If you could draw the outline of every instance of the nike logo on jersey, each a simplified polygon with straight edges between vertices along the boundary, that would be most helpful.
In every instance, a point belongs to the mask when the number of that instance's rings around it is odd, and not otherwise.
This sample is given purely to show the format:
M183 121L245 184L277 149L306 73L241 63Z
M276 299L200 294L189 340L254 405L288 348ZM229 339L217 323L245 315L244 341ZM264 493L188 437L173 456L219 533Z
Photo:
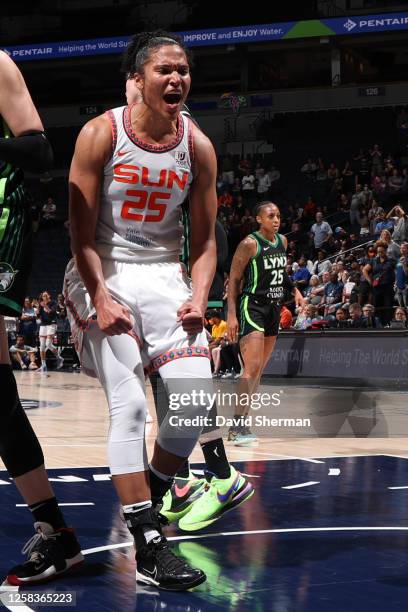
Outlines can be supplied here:
M120 156L122 156L128 153L130 151L119 150L121 151L117 151L117 155Z
M222 494L217 491L217 496L220 503L226 503L232 494L236 492L238 488L240 479L240 474L237 474L237 476L230 488L229 488L225 494Z

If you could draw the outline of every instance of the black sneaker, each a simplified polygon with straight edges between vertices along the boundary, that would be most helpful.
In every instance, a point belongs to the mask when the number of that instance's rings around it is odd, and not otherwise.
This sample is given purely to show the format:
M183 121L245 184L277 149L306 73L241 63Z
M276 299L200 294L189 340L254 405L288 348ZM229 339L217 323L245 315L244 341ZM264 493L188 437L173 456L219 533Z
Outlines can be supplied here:
M192 568L184 561L175 555L169 548L166 538L162 536L155 538L136 552L136 559L137 565L136 576L136 580L141 583L152 585L164 590L175 591L184 591L192 588L202 583L206 580L206 576L201 570Z
M25 545L21 552L28 555L27 561L10 569L6 579L7 583L14 586L33 584L49 580L63 573L80 564L85 560L80 547L72 528L63 528L53 531L52 526L44 522L35 522L34 526L36 533Z

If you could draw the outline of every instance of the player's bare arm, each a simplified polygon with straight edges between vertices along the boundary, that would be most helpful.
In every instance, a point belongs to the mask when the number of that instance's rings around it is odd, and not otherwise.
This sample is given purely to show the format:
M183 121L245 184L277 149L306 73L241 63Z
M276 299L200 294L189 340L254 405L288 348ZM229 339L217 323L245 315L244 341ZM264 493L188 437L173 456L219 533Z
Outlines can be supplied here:
M191 238L191 274L193 286L193 293L191 301L182 305L178 312L178 316L182 320L184 329L190 333L199 333L203 328L203 319L208 299L208 293L212 283L216 267L216 258L215 223L217 210L216 181L217 164L214 149L209 139L200 130L195 129L194 145L195 149L195 173L190 192Z
M95 243L95 233L99 210L99 200L104 166L110 155L112 143L111 128L105 117L101 116L91 121L82 129L78 138L71 166L69 180L69 193L71 244L78 270L84 282L97 312L98 324L102 331L110 335L114 335L124 333L130 330L132 326L128 310L114 301L110 295L104 279L101 262Z
M257 247L255 240L249 236L240 242L236 250L232 261L229 279L228 294L228 307L227 330L228 340L231 342L237 342L238 336L238 322L236 314L236 304L245 270L251 258L256 255Z
M0 77L2 84L0 91L0 113L14 135L19 136L29 131L43 131L43 125L26 86L24 79L19 69L6 53L0 50Z

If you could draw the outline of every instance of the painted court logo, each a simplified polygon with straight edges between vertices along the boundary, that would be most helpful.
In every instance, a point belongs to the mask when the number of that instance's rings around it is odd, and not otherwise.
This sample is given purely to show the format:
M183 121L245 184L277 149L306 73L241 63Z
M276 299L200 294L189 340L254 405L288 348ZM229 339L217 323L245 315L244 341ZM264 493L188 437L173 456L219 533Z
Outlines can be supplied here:
M348 19L343 25L344 28L349 32L355 28L356 26L357 28L357 23L350 19Z
M4 262L0 262L0 293L4 293L9 290L12 285L14 281L15 276L18 272L18 270L14 270L9 264Z

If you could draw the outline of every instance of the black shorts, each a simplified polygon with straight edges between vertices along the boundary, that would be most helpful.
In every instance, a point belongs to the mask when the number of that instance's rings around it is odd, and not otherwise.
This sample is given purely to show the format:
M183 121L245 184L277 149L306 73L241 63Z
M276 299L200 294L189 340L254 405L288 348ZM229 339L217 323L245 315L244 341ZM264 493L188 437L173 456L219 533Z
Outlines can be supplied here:
M14 207L8 198L0 208L0 315L17 316L21 314L23 304L26 294L28 281L31 270L32 252L32 225L29 204L24 202Z
M266 337L277 336L279 328L281 306L274 302L265 302L255 297L242 294L239 298L238 302L239 324L239 334L240 338L254 331L261 331Z

